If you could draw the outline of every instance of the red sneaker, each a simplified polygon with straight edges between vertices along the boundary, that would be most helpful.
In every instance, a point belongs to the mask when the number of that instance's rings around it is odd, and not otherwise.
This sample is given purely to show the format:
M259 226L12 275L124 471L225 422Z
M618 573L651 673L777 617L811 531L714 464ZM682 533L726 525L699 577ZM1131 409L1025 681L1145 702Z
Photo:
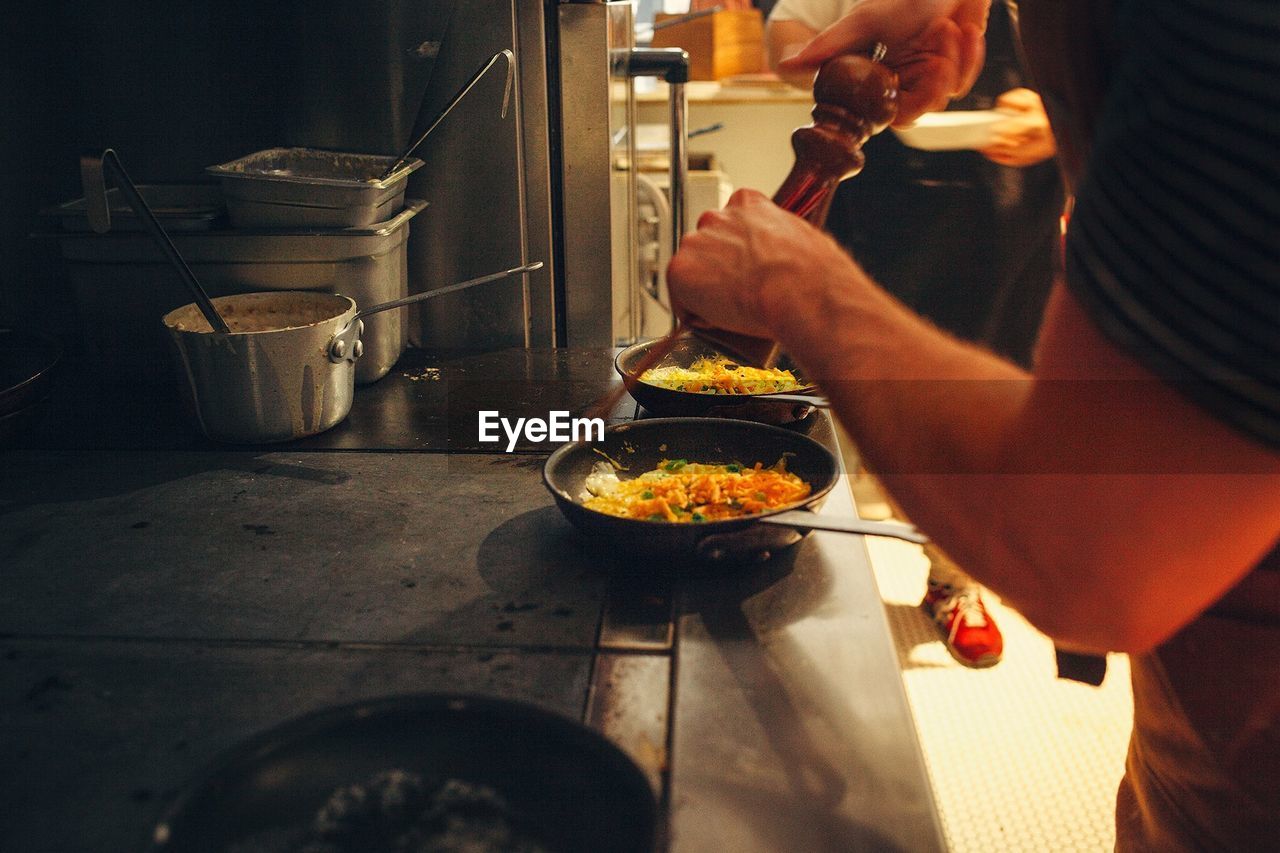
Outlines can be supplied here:
M973 668L985 668L996 664L1002 659L1003 643L1002 635L984 606L977 586L968 586L958 589L948 584L935 584L931 582L921 606L936 624L951 655L960 663Z

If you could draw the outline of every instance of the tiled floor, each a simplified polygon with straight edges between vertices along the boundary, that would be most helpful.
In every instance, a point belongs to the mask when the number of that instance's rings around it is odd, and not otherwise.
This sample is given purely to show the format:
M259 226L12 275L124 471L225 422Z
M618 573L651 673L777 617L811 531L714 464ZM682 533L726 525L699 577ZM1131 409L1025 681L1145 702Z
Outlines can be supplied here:
M866 539L898 649L904 679L950 848L954 851L1111 851L1114 846L1113 812L1115 791L1122 772L1132 713L1127 657L1111 655L1106 680L1099 688L1056 679L1052 643L990 592L983 598L1005 638L1005 659L993 668L973 671L952 660L933 626L918 606L924 591L927 562L918 546L884 539ZM855 489L863 515L883 515L874 504L875 492Z

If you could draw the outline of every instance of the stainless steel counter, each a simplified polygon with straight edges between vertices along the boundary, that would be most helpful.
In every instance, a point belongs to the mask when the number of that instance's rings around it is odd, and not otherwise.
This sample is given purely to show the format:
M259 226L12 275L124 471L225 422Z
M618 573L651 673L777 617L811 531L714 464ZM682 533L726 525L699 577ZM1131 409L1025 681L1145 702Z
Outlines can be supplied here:
M362 419L328 441L270 450L212 448L154 423L148 440L129 443L120 421L146 408L120 405L115 424L69 423L85 393L64 387L48 413L57 421L4 453L5 488L0 503L0 848L26 851L137 850L176 788L221 750L254 731L326 705L393 693L450 689L524 699L598 727L631 753L649 774L667 809L663 846L675 851L941 850L938 822L880 601L860 539L820 533L766 564L733 571L676 567L671 574L630 572L567 525L540 484L541 452L476 453L433 411L412 406L414 395L445 394L435 379L411 379L414 370L457 378L495 370L518 381L503 387L507 409L583 405L611 384L607 351L505 355L421 360L356 396ZM824 511L851 512L848 489L837 489ZM826 420L804 425L818 440L834 441Z
M816 532L792 552L742 577L709 577L683 586L679 607L672 809L673 850L816 851L942 849L938 821L906 699L889 628L861 538ZM848 486L836 489L823 508L824 513L849 514L854 511Z

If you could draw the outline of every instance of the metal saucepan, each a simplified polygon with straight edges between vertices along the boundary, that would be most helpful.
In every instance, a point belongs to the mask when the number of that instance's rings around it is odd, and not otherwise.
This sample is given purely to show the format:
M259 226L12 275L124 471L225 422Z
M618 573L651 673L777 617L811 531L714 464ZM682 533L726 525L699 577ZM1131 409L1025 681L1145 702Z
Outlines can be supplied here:
M649 384L637 379L629 392L648 412L664 416L733 418L771 424L784 424L800 420L811 414L815 408L827 408L826 398L816 394L814 385L805 381L797 367L785 355L777 367L792 370L803 387L791 393L733 395L686 392ZM674 349L654 367L689 367L698 359L722 354L695 336L686 336L675 342ZM625 380L635 375L637 367L662 338L633 345L621 351L615 359L615 369Z
M481 697L425 694L382 699L318 712L284 724L231 749L184 791L153 830L152 853L224 853L229 850L291 850L333 792L388 770L404 770L430 780L454 779L494 789L506 802L516 831L547 849L567 853L649 853L653 848L657 811L648 782L635 764L606 738L578 723L524 703Z
M895 537L920 544L928 540L913 527L905 524L819 516L815 513L839 479L839 465L829 450L807 436L769 425L731 419L693 418L666 418L630 422L607 428L602 442L574 442L556 449L544 464L543 481L567 519L586 533L607 539L615 552L650 557L693 557L712 560L760 559L800 541L812 529ZM623 480L655 469L664 460L679 458L702 463L773 464L785 456L787 469L808 483L812 490L802 505L741 518L697 523L677 523L640 520L613 516L585 508L580 502L587 479L597 464L607 459L626 467L617 474Z
M194 414L205 436L218 441L257 444L291 440L323 432L347 417L354 399L355 363L364 350L359 338L365 316L541 268L541 261L359 310L349 297L309 291L274 291L213 298L212 305L230 328L228 333L214 332L197 304L192 303L168 313L163 319L173 341Z

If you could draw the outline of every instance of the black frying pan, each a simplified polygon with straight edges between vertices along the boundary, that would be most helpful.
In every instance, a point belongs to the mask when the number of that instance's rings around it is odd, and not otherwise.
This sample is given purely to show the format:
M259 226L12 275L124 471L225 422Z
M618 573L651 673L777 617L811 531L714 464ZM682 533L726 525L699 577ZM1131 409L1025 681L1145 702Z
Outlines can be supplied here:
M8 415L39 401L47 392L52 372L61 355L61 349L57 341L46 336L28 332L0 328L0 416Z
M799 542L810 529L893 536L920 543L926 540L909 525L817 516L808 510L817 510L839 479L839 463L827 448L806 436L782 428L741 420L705 418L668 418L635 421L607 428L602 442L574 442L558 448L545 462L543 481L570 522L587 533L605 539L617 554L650 557L693 557L715 560L758 559ZM781 509L743 518L694 523L659 522L616 517L588 509L579 503L588 474L606 457L626 467L617 474L623 480L653 470L664 460L679 458L701 463L773 464L785 455L787 468L810 485L811 493L800 508Z
M812 413L815 404L795 397L815 397L815 387L805 381L796 365L784 355L777 366L792 371L804 387L786 394L725 395L679 391L637 381L629 392L650 413L665 416L734 418L772 424L784 424L800 420ZM658 363L656 367L678 366L689 367L698 359L719 354L715 349L695 336L686 336L677 342L671 352ZM658 339L632 345L619 353L615 359L615 369L625 379L635 374L637 367L654 346L663 340Z
M53 375L61 356L61 346L52 338L35 333L0 328L0 443L37 424L42 412L36 406L49 392Z
M306 827L335 789L364 781L383 771L397 768L440 780L451 778L495 788L507 802L519 829L550 850L569 853L652 853L657 808L649 784L639 769L604 737L577 723L526 704L490 698L425 694L390 698L317 712L281 725L231 749L205 775L188 788L156 827L151 853L222 853L252 837L255 850L285 845L289 827Z

